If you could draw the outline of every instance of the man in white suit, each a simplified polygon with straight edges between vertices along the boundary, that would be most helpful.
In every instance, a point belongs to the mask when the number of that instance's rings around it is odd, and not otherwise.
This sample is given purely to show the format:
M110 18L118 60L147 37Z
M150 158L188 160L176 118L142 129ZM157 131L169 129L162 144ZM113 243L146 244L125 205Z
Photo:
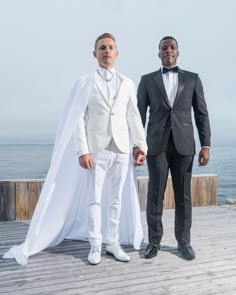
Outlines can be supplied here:
M113 255L118 261L128 262L131 258L121 249L119 241L119 223L122 200L122 193L125 180L127 176L130 159L130 154L133 144L140 149L134 149L135 166L142 165L147 151L147 146L139 112L136 105L136 90L133 82L116 71L114 66L118 53L114 36L108 33L105 33L97 38L93 55L97 60L99 65L91 84L91 75L83 77L84 85L88 84L90 85L88 97L84 111L78 118L76 132L76 141L79 163L84 169L87 169L88 205L88 222L89 240L91 245L91 249L88 256L89 263L94 265L100 263L101 259L101 247L102 243L101 224L101 206L103 186L105 177L108 177L107 197L107 212L106 251L108 255Z
M58 245L65 239L69 239L86 241L90 239L91 249L88 261L93 264L99 263L101 259L101 242L107 243L107 253L114 255L116 259L129 262L129 258L120 247L119 242L124 245L133 245L134 249L139 250L143 239L143 235L139 203L133 175L133 161L131 156L132 146L137 145L133 150L135 160L134 165L142 165L147 151L147 147L139 113L137 106L136 90L132 81L115 71L114 63L118 54L114 38L111 34L104 34L96 40L94 55L99 64L97 71L79 78L71 92L60 121L56 137L50 166L24 242L19 245L14 245L3 255L3 259L14 259L21 265L27 264L29 257L38 253L47 248ZM103 217L101 219L101 208ZM78 155L80 164L78 164Z

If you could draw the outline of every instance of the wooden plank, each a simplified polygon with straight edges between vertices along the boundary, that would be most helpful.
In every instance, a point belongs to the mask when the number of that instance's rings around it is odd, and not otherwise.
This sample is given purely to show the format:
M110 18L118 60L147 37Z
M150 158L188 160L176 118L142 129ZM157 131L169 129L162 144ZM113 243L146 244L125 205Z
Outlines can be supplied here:
M45 182L40 182L40 186L41 190L42 190L44 183Z
M16 219L19 220L23 219L27 219L29 218L28 199L28 183L26 182L18 182L20 183L16 183Z
M200 201L201 199L201 204L199 205L203 206L207 206L209 204L210 194L211 194L210 192L209 177L201 177L201 191L199 193L200 197L201 195Z
M15 220L16 217L15 212L15 186L13 182L0 182L0 220L7 221Z
M33 213L37 203L41 190L41 183L37 182L39 183L31 182L33 183L28 183L28 214L28 218L31 219L33 215Z
M210 185L211 189L211 193L210 204L212 205L216 205L217 203L217 196L218 180L216 175L214 176L212 176L210 180L211 181Z
M195 208L195 206L197 207L201 205L201 186L202 178L200 177L192 177L191 185L192 199L192 203Z
M109 295L129 294L188 295L232 295L236 294L236 258L235 254L236 236L235 228L236 218L236 210L218 207L199 207L193 209L192 244L196 252L196 259L192 261L182 260L176 248L176 243L174 235L174 210L164 210L163 217L164 233L161 250L155 258L147 260L142 258L147 242L143 243L141 251L135 251L130 247L124 247L131 257L131 261L127 263L119 262L105 254L105 246L103 246L102 261L98 266L92 266L87 263L87 255L89 251L89 244L85 242L66 240L58 246L46 250L30 258L28 266L20 267L11 261L0 260L0 295L34 295L38 294L51 295L55 294L60 295L98 294ZM15 242L15 237L23 239L27 231L28 223L22 222L0 222L0 256ZM145 214L142 213L145 238L147 238L147 229L145 221ZM10 236L4 234L6 229Z

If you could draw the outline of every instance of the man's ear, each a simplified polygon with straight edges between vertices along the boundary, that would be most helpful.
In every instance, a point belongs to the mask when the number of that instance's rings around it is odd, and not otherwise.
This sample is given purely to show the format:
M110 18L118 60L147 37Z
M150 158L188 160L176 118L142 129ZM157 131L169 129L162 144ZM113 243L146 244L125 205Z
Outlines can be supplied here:
M96 53L96 51L93 51L93 55L96 59L97 58Z
M158 52L158 56L160 59L160 52Z
M181 52L177 51L177 57L179 57L179 53Z

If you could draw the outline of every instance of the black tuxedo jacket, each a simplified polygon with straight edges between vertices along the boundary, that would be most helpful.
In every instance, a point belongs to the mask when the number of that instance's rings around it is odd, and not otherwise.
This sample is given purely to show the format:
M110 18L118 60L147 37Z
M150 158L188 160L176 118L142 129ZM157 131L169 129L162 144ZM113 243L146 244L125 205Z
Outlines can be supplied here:
M161 70L142 76L138 89L138 107L141 115L143 126L145 126L146 121L147 110L149 106L149 119L147 131L148 155L158 155L163 151L167 144L170 132L172 129L173 139L178 153L182 155L193 155L195 152L195 145L192 118L192 109L199 136L201 146L210 146L210 127L208 113L201 81L198 74L179 69L178 76L178 88L175 100L172 109L171 107L164 86Z

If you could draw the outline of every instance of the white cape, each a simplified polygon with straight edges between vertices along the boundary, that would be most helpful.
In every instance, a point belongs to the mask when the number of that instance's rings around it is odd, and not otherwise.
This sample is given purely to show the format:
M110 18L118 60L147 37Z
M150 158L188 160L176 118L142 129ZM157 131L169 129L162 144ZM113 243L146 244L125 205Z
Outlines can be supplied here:
M74 137L74 133L77 119L79 114L85 110L88 101L89 89L93 86L94 80L94 75L88 75L83 77L78 81L73 89L63 114L58 130L56 138L50 166L43 188L32 218L25 242L20 245L12 247L9 251L4 254L3 259L15 259L19 264L23 265L27 264L29 256L33 255L45 249L59 244L65 239L84 240L88 240L87 212L86 191L86 183L85 170L79 167ZM143 239L143 235L139 203L135 184L132 161L132 157L130 157L130 167L123 192L122 207L120 223L120 241L122 245L133 245L134 249L139 249ZM105 244L106 220L106 186L105 184L102 205L102 229L103 241Z

